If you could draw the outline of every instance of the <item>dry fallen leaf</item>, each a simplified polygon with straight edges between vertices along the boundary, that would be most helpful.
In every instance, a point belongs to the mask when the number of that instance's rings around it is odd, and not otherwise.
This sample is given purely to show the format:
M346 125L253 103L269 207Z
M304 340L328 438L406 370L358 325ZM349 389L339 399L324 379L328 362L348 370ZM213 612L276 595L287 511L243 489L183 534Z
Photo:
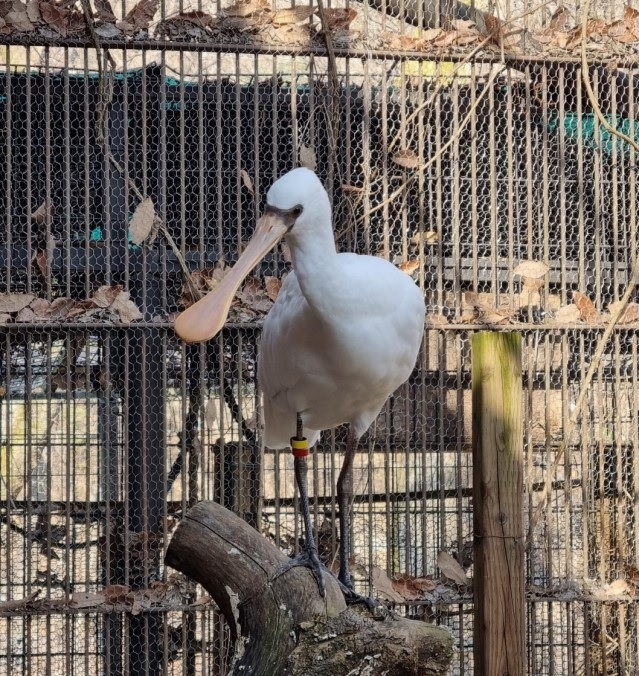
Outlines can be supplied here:
M97 14L97 18L101 21L108 23L115 23L116 19L112 8L109 0L94 0L94 4Z
M554 321L558 323L574 323L579 321L581 317L581 314L578 307L574 304L569 304L559 308L554 315Z
M254 190L253 183L248 173L245 169L241 169L240 174L242 181L244 185L252 196L254 196Z
M583 321L592 323L597 320L598 313L593 303L588 296L578 291L573 291L573 297L574 301L580 313L580 317Z
M105 587L102 591L106 602L111 604L133 602L133 598L129 586L114 584Z
M160 0L140 0L127 14L124 19L125 22L133 26L134 30L144 30L148 29L149 24L153 19L159 7Z
M422 241L425 246L431 246L436 244L439 240L438 232L434 230L426 230L428 231L419 232L412 236L410 241L411 245L417 247Z
M36 297L32 294L15 293L3 294L0 293L0 313L11 313L18 312L29 305Z
M53 29L63 37L67 37L68 19L68 10L62 9L48 2L40 2L40 12L43 20Z
M391 580L385 572L380 568L374 565L371 570L371 576L372 586L379 595L390 601L397 603L403 603L405 600L403 596L396 591Z
M266 292L268 296L271 301L275 301L278 295L283 283L283 279L278 277L270 276L265 276L264 281Z
M441 314L427 314L425 318L425 327L433 327L446 326L449 324L448 320L446 316Z
M299 158L300 166L305 167L314 171L316 170L317 162L316 155L313 149L305 145L301 145L299 151Z
M91 299L96 306L102 308L106 308L110 307L119 294L122 292L123 288L121 285L111 286L106 285L98 288L93 295Z
M624 9L624 21L629 31L631 31L635 36L639 36L639 10L626 5Z
M133 243L138 245L145 241L152 231L154 222L156 217L153 202L150 197L145 197L136 208L132 216L129 226L129 230Z
M569 18L569 14L566 8L561 5L553 14L549 23L550 28L554 31L564 31L567 27Z
M410 276L420 268L420 262L417 258L412 260L405 261L398 265L400 270Z
M629 303L617 322L620 324L624 324L639 321L639 303ZM621 301L610 303L608 310L611 314L615 313L621 304Z
M105 598L102 592L95 593L87 592L76 592L71 595L70 606L74 608L93 608L105 603Z
M462 566L451 555L444 551L439 551L437 558L437 563L444 577L454 582L459 585L464 586L468 584L469 580Z
M27 15L30 21L35 24L39 23L41 21L41 17L38 0L30 0L27 2L26 9Z
M299 6L283 9L275 12L272 19L274 26L294 24L306 20L315 13L315 7L311 5L301 5Z
M25 9L24 11L11 11L6 14L4 18L7 26L12 26L17 32L31 32L35 27L33 23L31 22Z
M130 293L122 290L112 303L111 308L118 313L121 321L125 323L129 323L143 318L143 315L139 309L131 299L130 301Z
M607 596L611 596L630 595L630 588L627 581L624 579L618 579L603 586L602 593Z
M252 16L254 14L270 10L267 0L240 0L228 8L222 10L224 15L231 17L238 17L243 18Z
M411 601L419 599L422 594L420 590L413 585L413 579L409 576L394 576L391 580L393 588L397 593L401 595L404 600Z
M393 154L392 160L397 164L405 168L412 169L419 167L420 164L419 159L415 153L415 152L409 149L403 149Z
M513 271L513 274L527 278L538 279L543 278L548 273L549 269L548 265L540 261L528 260L524 260L517 265Z
M627 29L625 22L623 20L619 20L612 23L608 26L607 32L608 36L615 38L621 37L626 33Z
M357 11L352 8L324 8L324 14L326 18L328 29L332 31L348 28L357 15Z

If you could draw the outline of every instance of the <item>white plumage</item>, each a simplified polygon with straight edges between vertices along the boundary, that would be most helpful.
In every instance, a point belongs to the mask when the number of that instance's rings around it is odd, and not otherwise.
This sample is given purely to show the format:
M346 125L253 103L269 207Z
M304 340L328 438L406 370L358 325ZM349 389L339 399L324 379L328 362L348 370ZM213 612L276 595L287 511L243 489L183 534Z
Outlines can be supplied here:
M264 395L264 444L272 449L286 447L295 433L296 413L301 412L306 435L312 445L321 431L349 422L359 438L374 421L387 399L409 376L413 369L421 341L424 323L424 304L422 294L408 276L383 259L347 253L337 254L333 244L317 254L309 246L308 255L298 253L294 230L287 238L292 254L294 271L289 274L274 305L264 323L258 367L258 379ZM332 236L330 220L316 226L329 228ZM315 289L312 295L303 292L310 284Z
M338 485L342 552L340 574L343 584L351 586L347 565L349 546L347 513L352 491L352 460L359 439L376 418L390 394L409 377L418 354L423 333L425 309L422 294L411 278L387 261L376 257L336 252L329 199L316 174L300 167L279 178L267 193L267 208L243 257L215 291L182 314L176 322L176 330L188 342L209 339L222 328L235 290L261 257L285 234L291 253L293 269L284 282L277 299L264 322L258 365L258 378L264 397L264 444L271 448L287 447L296 431L298 413L302 418L305 434L312 446L317 441L320 431L350 422L349 445ZM306 501L305 462L298 480L304 503L308 546L314 548Z

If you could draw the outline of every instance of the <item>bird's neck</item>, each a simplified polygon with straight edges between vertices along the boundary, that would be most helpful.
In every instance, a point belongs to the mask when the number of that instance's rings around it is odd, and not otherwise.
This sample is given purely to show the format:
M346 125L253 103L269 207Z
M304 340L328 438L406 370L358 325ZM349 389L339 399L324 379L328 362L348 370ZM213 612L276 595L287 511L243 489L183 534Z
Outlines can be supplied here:
M292 238L289 242L293 266L300 288L310 306L322 312L332 296L339 291L339 277L337 273L338 259L332 229L328 228L324 231L320 230L305 234L303 238Z

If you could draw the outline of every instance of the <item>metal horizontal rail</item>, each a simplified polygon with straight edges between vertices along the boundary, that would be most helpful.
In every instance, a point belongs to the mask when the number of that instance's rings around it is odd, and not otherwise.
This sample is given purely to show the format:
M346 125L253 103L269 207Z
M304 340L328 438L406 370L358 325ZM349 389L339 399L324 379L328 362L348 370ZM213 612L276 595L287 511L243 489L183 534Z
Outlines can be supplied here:
M200 42L182 42L147 39L102 39L99 47L117 50L130 50L135 49L192 52L215 52L232 54L310 56L329 57L326 48L321 45L292 46L288 45L267 45L247 42L239 43L214 41ZM332 48L335 56L368 59L455 62L468 60L468 51L453 51L441 50L423 51L336 47ZM95 49L95 45L89 37L58 37L47 38L42 36L35 39L31 36L2 36L1 44L28 47L38 47L47 46ZM522 67L526 65L571 64L578 68L581 64L581 57L574 55L560 55L506 54L503 58L507 65ZM502 52L480 52L473 55L473 61L480 63L502 63ZM615 65L620 68L639 68L639 56L627 56L615 56ZM589 54L589 66L606 66L610 61L610 56L593 54Z

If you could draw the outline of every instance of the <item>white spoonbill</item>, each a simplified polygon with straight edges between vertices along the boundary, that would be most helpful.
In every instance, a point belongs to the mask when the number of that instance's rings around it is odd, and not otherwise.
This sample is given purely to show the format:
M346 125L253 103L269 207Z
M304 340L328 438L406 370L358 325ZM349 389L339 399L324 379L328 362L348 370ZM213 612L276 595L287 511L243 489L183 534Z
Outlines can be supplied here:
M310 446L316 443L321 431L348 422L350 426L344 462L337 483L340 531L340 582L350 590L352 586L348 564L350 550L349 511L353 493L353 460L360 438L379 414L387 398L408 378L414 367L423 334L425 308L422 294L410 277L385 260L371 256L336 252L329 197L315 173L303 167L288 172L274 183L267 194L267 205L253 236L237 263L213 291L179 315L174 329L185 342L208 341L223 328L234 295L245 277L274 245L285 235L291 254L293 270L286 278L279 294L264 323L258 362L258 379L264 395L264 445L272 449L293 446L295 469L306 533L306 564L313 569L323 593L324 585L309 512L304 444L297 443L304 429Z

